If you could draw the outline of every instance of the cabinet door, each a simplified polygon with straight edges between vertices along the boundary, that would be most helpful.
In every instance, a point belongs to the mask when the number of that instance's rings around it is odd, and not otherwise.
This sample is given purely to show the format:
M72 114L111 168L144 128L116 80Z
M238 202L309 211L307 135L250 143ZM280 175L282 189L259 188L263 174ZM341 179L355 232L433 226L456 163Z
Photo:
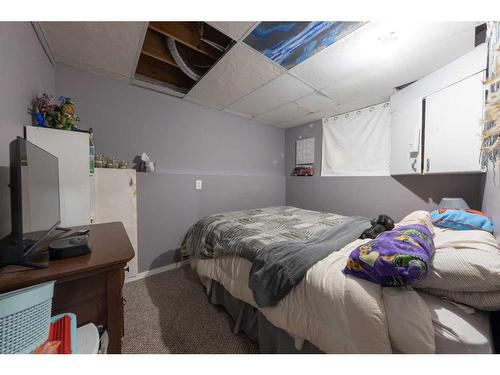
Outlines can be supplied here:
M420 158L421 144L422 114L422 99L416 99L405 103L400 103L391 116L391 175L406 174L421 174L421 156Z
M481 143L481 120L483 116L484 95L483 82L484 72L480 72L435 93L426 97L425 124L425 142L423 171L428 174L437 173L476 172L481 171L479 160Z
M91 204L92 210L93 223L101 223L117 221L122 222L135 252L135 257L128 264L129 270L126 274L127 278L134 276L138 273L138 257L137 234L137 198L136 171L131 169L118 169L96 168L94 176L92 176L92 200Z

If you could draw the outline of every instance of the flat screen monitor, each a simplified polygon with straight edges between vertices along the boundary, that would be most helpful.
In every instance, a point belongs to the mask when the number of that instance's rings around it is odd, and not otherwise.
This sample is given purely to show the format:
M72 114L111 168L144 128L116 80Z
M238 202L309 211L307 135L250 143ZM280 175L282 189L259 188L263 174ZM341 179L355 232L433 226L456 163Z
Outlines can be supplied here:
M25 243L33 244L48 235L60 222L59 173L57 157L25 139L19 137L10 144L10 170L11 212L11 224L10 233L0 233L0 238L8 235L10 243L21 246ZM27 233L31 233L29 237L30 241L25 239ZM23 248L24 253L34 249Z

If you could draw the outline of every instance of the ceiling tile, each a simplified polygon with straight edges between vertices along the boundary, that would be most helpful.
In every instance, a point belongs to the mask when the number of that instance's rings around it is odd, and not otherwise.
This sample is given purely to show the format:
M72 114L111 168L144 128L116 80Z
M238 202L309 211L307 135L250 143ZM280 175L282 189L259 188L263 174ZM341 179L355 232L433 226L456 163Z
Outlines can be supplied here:
M448 63L470 51L473 47L474 34L465 31L443 41L435 43L432 45L402 57L394 59L384 64L367 70L355 75L348 76L339 80L333 86L322 89L321 92L331 98L339 104L343 104L355 101L365 96L369 96L375 93L382 92L394 93L396 87L419 79L437 70ZM444 54L440 52L444 50L448 52Z
M225 54L221 59L189 92L189 96L209 102L218 106L225 107L236 101L282 73L283 69L271 62L262 55L241 43L238 43Z
M245 115L253 117L305 96L314 92L312 88L291 75L285 73L244 97L227 108L228 110Z
M425 23L405 22L396 23L386 22L371 22L293 68L290 72L318 89L333 86L337 80L359 73L409 54L413 54L440 41L444 41L462 32L467 31L474 35L474 22L429 22ZM445 56L449 48L454 49L452 45L446 45L441 52ZM426 58L433 59L434 55Z
M296 101L298 105L305 109L309 112L315 112L320 111L333 106L336 104L333 100L326 96L320 93L314 93Z
M230 37L234 40L239 41L257 22L234 22L222 21L220 22L206 22L209 24Z
M265 121L273 124L277 124L285 122L301 117L310 113L310 112L297 104L297 103L293 102L284 105L280 107L267 112L255 117L255 119Z
M367 93L352 100L348 102L343 103L336 106L319 112L322 118L330 117L334 115L343 113L348 112L384 102L388 100L393 91L392 89L378 92Z
M197 104L211 108L219 110L221 110L223 107L214 104L197 98L187 95L183 97L184 100Z
M319 113L312 113L290 121L283 123L281 123L277 126L281 128L289 128L302 125L313 122L319 120L323 118L322 114L318 112Z
M246 119L250 119L253 117L251 116L245 115L237 112L226 109L224 109L224 113L225 112L232 114L237 115L241 117L248 118Z
M132 77L134 73L137 53L143 42L144 32L147 23L143 22L42 22L41 26L47 37L49 44L55 55L57 61L72 65L76 64L80 66L83 64L126 77Z

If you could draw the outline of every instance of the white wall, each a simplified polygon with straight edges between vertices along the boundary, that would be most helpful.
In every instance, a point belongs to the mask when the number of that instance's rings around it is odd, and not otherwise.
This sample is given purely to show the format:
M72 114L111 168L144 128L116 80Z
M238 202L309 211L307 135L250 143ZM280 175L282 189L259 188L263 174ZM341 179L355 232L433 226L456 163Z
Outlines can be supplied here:
M55 83L55 70L42 48L32 27L29 22L0 22L0 148L0 166L7 166L9 162L9 153L8 144L17 136L23 135L23 125L31 125L31 117L27 110L33 97L44 92L54 93Z
M10 194L8 186L9 180L9 143L17 136L23 136L23 126L31 124L31 116L28 111L32 98L45 92L54 94L55 82L55 70L42 48L32 27L29 22L0 22L0 238L10 232Z

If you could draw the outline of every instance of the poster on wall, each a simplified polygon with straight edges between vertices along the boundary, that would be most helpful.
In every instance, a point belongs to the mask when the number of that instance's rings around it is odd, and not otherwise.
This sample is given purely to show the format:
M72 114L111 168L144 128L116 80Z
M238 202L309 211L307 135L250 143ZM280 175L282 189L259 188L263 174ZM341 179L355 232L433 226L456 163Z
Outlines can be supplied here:
M302 139L296 141L296 165L313 164L314 162L314 137Z

